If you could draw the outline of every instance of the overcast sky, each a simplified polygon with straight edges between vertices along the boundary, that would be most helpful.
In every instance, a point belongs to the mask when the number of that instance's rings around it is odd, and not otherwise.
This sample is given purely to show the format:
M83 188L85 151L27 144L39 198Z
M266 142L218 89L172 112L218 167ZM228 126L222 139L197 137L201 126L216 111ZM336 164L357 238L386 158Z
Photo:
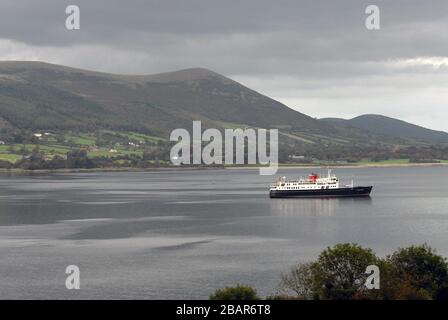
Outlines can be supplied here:
M388 0L326 0L233 0L161 0L157 1L143 0L0 0L0 60L38 60L107 72L133 74L149 74L193 67L204 67L225 75L313 117L341 117L348 118L367 113L377 113L395 117L432 128L448 131L448 0ZM69 31L65 28L65 7L70 4L78 5L81 12L81 30ZM380 7L381 29L372 31L365 28L366 8L370 3Z

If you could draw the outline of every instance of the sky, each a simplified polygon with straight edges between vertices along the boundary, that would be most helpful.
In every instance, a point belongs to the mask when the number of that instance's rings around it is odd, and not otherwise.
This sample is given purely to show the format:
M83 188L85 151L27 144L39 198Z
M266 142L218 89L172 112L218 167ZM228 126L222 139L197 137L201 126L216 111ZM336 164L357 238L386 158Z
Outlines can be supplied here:
M394 117L434 129L448 131L448 0L337 0L237 0L93 0L0 0L0 60L35 60L106 72L128 74L150 74L194 67L207 68L236 80L253 89L282 102L292 108L317 118L328 117L350 118L363 114L381 114ZM80 10L80 30L67 30L65 9L68 5L77 5ZM374 4L380 9L380 30L366 29L366 6Z

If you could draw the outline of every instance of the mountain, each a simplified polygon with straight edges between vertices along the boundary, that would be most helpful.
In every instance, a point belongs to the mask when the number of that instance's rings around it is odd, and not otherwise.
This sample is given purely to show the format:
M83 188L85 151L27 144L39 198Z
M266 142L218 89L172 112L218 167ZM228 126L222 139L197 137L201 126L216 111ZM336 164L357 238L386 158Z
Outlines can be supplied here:
M400 139L408 142L417 141L430 144L443 144L448 143L448 133L429 129L416 125L400 120L380 115L368 114L353 118L348 120L336 118L326 118L321 120L335 125L352 127L371 132L371 133L392 138Z
M436 132L392 119L375 116L365 116L351 120L335 119L318 120L296 111L231 79L207 69L195 68L152 75L121 75L96 72L40 62L5 61L0 63L0 130L13 131L17 129L32 131L40 130L86 132L92 133L102 130L136 132L167 139L174 128L192 128L192 120L201 120L204 128L211 127L220 129L242 127L280 128L281 142L292 145L302 144L320 146L336 146L343 145L355 148L386 145L390 146L445 142L445 133Z
M305 132L330 133L335 130L332 126L295 111L272 99L256 92L230 79L209 70L197 68L146 76L130 76L101 73L38 62L0 62L0 126L32 129L79 130L91 131L100 128L137 131L165 137L174 128L190 128L193 120L202 120L204 127L233 127L237 126L274 127Z

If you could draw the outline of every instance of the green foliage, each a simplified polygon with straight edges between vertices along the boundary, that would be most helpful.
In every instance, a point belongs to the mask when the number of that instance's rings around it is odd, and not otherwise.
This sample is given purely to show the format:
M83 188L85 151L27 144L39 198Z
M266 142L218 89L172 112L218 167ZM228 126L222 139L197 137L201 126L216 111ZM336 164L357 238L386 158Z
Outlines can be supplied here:
M92 168L94 167L94 163L88 158L87 153L85 150L74 150L67 153L67 166L70 168Z
M395 279L401 279L401 281L409 283L409 285L419 290L423 290L428 293L431 297L435 297L440 289L448 285L448 265L445 258L439 255L430 247L426 245L420 245L406 248L400 248L387 258L392 266L392 271Z
M338 244L323 251L316 261L298 265L287 274L282 276L280 284L279 297L284 298L291 297L303 299L375 299L398 300L415 300L448 299L448 265L445 258L435 253L433 249L426 245L413 246L406 248L400 248L391 255L383 259L378 258L371 249L363 248L355 244ZM366 276L365 272L367 265L377 265L380 270L380 289L368 290L365 286Z
M6 154L0 153L0 160L10 163L8 164L11 166L21 158L21 156L16 154ZM5 167L4 165L3 167Z
M21 131L16 133L20 135L22 143L18 144L10 141L0 145L0 160L8 161L11 165L4 163L3 168L11 167L29 170L43 169L76 168L88 168L135 167L141 168L165 166L169 165L171 142L144 134L129 132L121 132L109 130L102 130L92 133L72 131L45 131ZM8 135L5 130L0 129L0 134ZM86 158L80 152L85 153Z
M292 268L288 274L283 274L281 278L280 291L277 296L280 297L287 297L292 293L301 298L306 299L312 299L314 295L313 287L314 279L313 267L313 263L305 263L299 264L296 267Z
M329 247L320 254L318 259L312 266L314 280L314 285L313 290L317 295L323 299L352 299L355 293L363 288L367 276L365 272L367 266L377 263L378 259L372 250L361 247L355 244L338 244L333 247Z
M2 155L0 153L0 168L6 169L10 169L12 166L11 162L7 160L2 159Z
M235 287L224 287L226 288L216 290L215 293L210 296L210 300L257 300L261 299L257 295L256 290L249 286L242 285L238 285Z
M152 81L151 75L147 79L95 73L35 62L0 63L0 71L10 75L11 81L5 78L0 87L0 128L8 129L6 133L0 132L4 141L15 144L30 143L31 138L37 143L37 139L24 135L24 131L52 130L67 134L67 139L56 137L58 145L65 141L73 147L99 145L111 139L93 136L100 131L111 131L117 140L145 141L156 145L160 139L167 140L171 131L176 128L191 128L192 120L201 119L204 128L279 128L281 137L280 156L281 161L288 161L288 155L306 155L308 159L355 162L363 160L412 159L416 161L431 159L448 160L448 148L438 148L437 143L448 142L448 135L404 124L393 119L380 119L364 118L361 127L370 130L363 130L337 119L330 121L317 120L295 111L278 102L242 86L238 83L210 71L201 69L193 69L159 75L165 81ZM89 134L70 137L71 132L81 132ZM393 130L385 137L386 129ZM411 150L410 146L416 146L418 150ZM386 126L378 126L378 120ZM418 132L419 139L413 139Z
M64 157L71 149L88 148L88 156L101 166L113 164L115 160L126 160L129 165L142 167L156 163L161 164L169 160L169 149L168 140L171 130L178 128L191 129L193 119L202 119L203 128L279 128L280 139L279 158L280 162L292 162L290 155L306 156L299 162L316 164L337 163L353 163L367 160L385 164L401 160L407 162L448 161L448 145L438 145L440 133L425 130L425 140L403 139L392 136L387 137L337 122L317 120L290 109L235 82L207 70L193 69L163 75L164 81L140 80L136 82L129 77L113 76L40 63L0 63L0 71L10 74L13 81L5 79L0 87L0 140L13 147L7 153L0 149L2 155L9 154L18 156L3 156L2 159L31 168L42 168L48 166L47 162L55 156ZM31 167L28 160L21 162L19 155L28 157L36 144L39 144L43 162L35 161ZM392 125L393 129L401 132L407 128ZM52 133L36 137L35 133ZM112 155L109 149L117 149Z

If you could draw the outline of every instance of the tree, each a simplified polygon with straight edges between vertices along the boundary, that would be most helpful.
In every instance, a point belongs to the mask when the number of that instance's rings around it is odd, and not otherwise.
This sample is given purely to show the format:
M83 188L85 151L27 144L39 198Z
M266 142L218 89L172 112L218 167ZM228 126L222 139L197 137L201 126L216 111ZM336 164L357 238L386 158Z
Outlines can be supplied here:
M338 244L333 247L329 247L320 254L317 261L312 265L313 279L313 291L322 299L353 299L355 294L365 288L365 281L367 276L365 273L367 266L377 263L379 260L371 249L363 248L356 244L347 244Z
M302 263L291 269L288 274L283 274L279 287L280 289L279 296L288 296L291 292L299 298L306 299L313 299L313 263Z
M25 145L23 144L20 149L19 152L20 155L26 155L28 152L28 150L27 150Z
M214 294L210 295L210 300L261 300L257 295L256 290L249 286L242 285L238 285L235 287L224 287L226 288L216 290Z
M4 168L8 169L12 168L13 165L8 161L0 159L0 168Z
M46 164L45 164L47 169L62 169L66 167L66 160L62 157L58 155L55 155L51 160L46 162Z
M35 148L31 154L31 155L25 157L15 163L15 166L26 170L36 170L40 169L45 168L45 162L43 158L43 155Z
M87 153L87 151L83 150L73 150L67 153L67 164L68 168L93 168L94 164L92 160L88 158Z
M40 150L39 145L35 145L33 149L32 150L32 155L30 156L35 157L36 157L40 155Z
M412 300L448 300L448 265L445 258L436 254L435 250L426 245L413 246L399 249L384 259L377 258L371 249L366 249L354 244L338 244L323 251L316 261L299 265L291 270L288 274L282 276L280 284L280 294L274 298L286 299L290 298L311 299L357 299ZM380 271L380 289L374 289L368 290L365 286L366 277L365 270L368 265L376 265Z
M431 297L435 298L439 291L448 286L448 265L445 258L437 254L434 249L433 249L425 244L424 245L414 246L399 249L390 256L388 258L392 266L393 275L395 279L408 282L409 285L421 291L423 290L427 292Z

